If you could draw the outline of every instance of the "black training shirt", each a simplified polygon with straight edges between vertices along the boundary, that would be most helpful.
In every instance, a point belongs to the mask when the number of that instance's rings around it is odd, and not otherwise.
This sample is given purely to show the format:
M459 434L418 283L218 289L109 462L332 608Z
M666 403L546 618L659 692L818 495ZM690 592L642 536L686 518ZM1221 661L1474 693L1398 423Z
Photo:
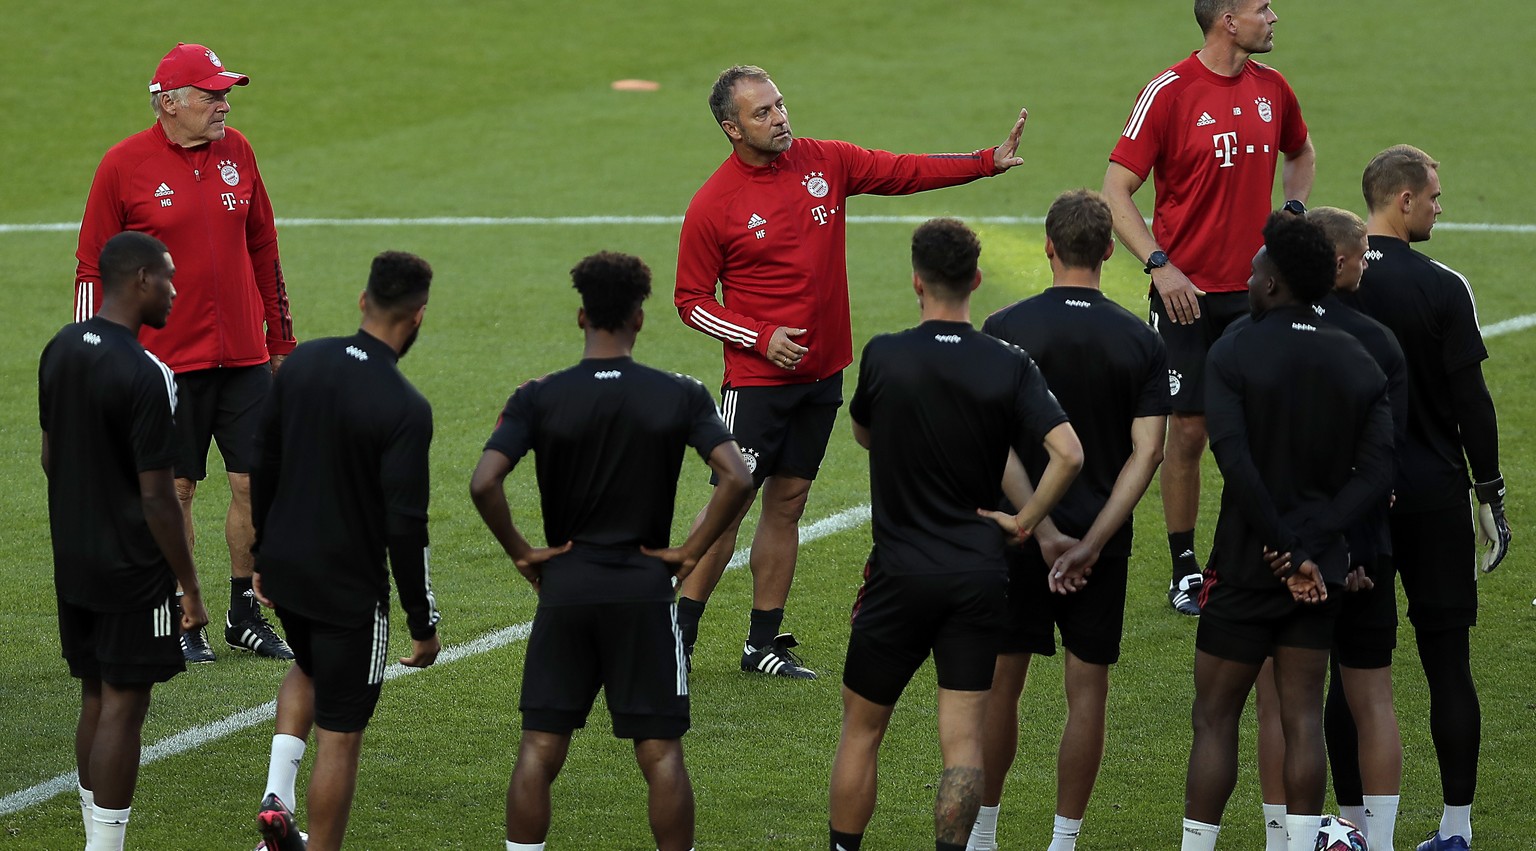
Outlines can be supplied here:
M1393 331L1406 358L1410 386L1406 438L1400 450L1401 469L1396 486L1396 512L1407 513L1443 509L1465 504L1469 484L1462 432L1454 400L1453 374L1487 359L1469 283L1462 275L1416 251L1400 238L1370 235L1367 267L1357 293L1345 300Z
M1293 553L1293 564L1314 560L1329 584L1341 584L1349 567L1343 532L1388 495L1392 477L1392 424L1384 374L1359 341L1339 328L1320 322L1310 305L1288 305L1267 311L1253 322L1228 331L1212 347L1207 358L1207 432L1225 483L1210 564L1221 581L1242 587L1275 588L1278 582L1262 557L1264 546Z
M870 430L870 478L875 568L893 575L1005 570L1003 534L993 521L977 514L977 509L997 507L1002 497L1001 482L1010 447L1026 458L1051 429L1068 420L1032 359L1019 348L979 332L966 322L930 320L906 331L875 336L866 344L860 360L858 386L849 409L852 419Z
M92 610L113 612L149 609L163 602L174 588L174 577L145 519L140 493L139 473L173 468L179 452L173 421L177 395L172 371L142 347L126 327L98 316L62 328L42 352L39 369L39 421L49 441L48 500L57 594L63 600Z
M253 515L257 532L257 565L265 594L282 607L314 620L345 625L366 622L389 597L388 559L413 639L431 638L439 618L431 588L428 561L429 448L432 436L432 411L426 399L398 372L396 351L382 341L361 331L350 337L313 340L297 347L277 372L259 421L257 465L252 471Z
M1024 349L1039 367L1055 397L1070 418L1084 451L1084 465L1051 516L1056 526L1067 535L1082 538L1102 510L1132 450L1131 425L1136 418L1167 415L1171 411L1165 346L1160 336L1148 324L1104 295L1099 289L1087 287L1051 287L1040 294L1000 310L985 320L982 331ZM1106 555L1130 555L1133 524L1130 517L1103 548ZM1050 459L1042 444L1021 455L1033 481L1038 481Z
M1330 293L1312 307L1321 319L1346 331L1360 341L1386 375L1388 396L1393 419L1394 481L1400 466L1400 453L1406 437L1410 393L1405 356L1393 333L1379 322L1347 305L1335 293ZM1383 501L1367 515L1364 521L1347 532L1352 564L1363 564L1374 568L1376 555L1390 555L1392 551L1389 517L1389 501Z
M545 564L540 594L540 606L642 599L671 599L670 571L658 560L639 553L640 546L657 549L669 546L678 478L685 447L693 447L705 460L720 443L732 440L708 390L692 377L658 370L624 357L583 359L577 365L525 383L511 396L485 449L498 451L515 463L530 450L534 451L546 542L553 547L575 541L574 551ZM644 567L633 574L599 569L596 565Z

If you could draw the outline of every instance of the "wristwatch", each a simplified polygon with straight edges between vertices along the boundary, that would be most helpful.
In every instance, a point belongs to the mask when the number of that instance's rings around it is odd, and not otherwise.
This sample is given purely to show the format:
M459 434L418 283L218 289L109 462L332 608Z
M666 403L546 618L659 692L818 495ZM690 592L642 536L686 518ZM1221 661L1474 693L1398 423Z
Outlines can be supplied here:
M1154 269L1161 268L1169 264L1169 256L1162 250L1156 250L1148 256L1144 270L1146 274L1150 275Z
M1294 199L1290 199L1285 202L1282 209L1287 212L1297 216L1305 216L1307 212L1307 208L1301 201Z

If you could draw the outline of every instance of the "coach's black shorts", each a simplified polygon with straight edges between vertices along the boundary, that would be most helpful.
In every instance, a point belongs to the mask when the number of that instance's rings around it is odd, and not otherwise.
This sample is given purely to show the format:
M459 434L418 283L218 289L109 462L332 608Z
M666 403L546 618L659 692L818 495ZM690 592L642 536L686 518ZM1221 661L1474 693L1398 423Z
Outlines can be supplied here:
M374 713L380 694L389 652L388 606L380 603L370 621L344 626L313 620L278 606L276 610L297 665L313 681L315 724L328 731L346 733L365 729Z
M1463 506L1440 510L1391 515L1394 560L1408 603L1407 617L1416 629L1423 631L1474 626L1477 618L1476 553L1474 525L1469 507Z
M1128 556L1100 555L1083 589L1064 595L1051 592L1047 581L1049 566L1045 564L1038 543L1031 538L1021 547L1008 547L1007 554L1009 569L1008 602L1009 623L1000 648L1000 653L1026 653L1051 656L1056 652L1055 629L1059 625L1063 645L1082 661L1100 665L1110 665L1118 662L1122 636L1128 572Z
M1160 295L1155 288L1151 289L1149 323L1162 335L1167 351L1171 407L1174 412L1197 414L1204 413L1204 369L1208 351L1232 321L1250 312L1247 291L1215 293L1197 297L1201 316L1191 325L1180 325L1169 318Z
M960 691L983 691L991 688L997 655L1007 615L1007 577L1002 571L890 576L866 564L865 583L860 587L853 610L851 631L842 684L869 701L886 706L894 705L918 668L932 652L939 688Z
M1298 603L1277 579L1275 589L1239 588L1222 582L1208 569L1202 591L1201 610L1196 639L1196 648L1219 658L1258 666L1279 647L1325 650L1332 648L1337 616L1342 606L1343 586L1329 586L1327 600L1317 604Z
M520 702L524 729L566 735L584 726L599 687L604 690L615 737L627 739L679 739L690 727L688 681L675 603L648 601L539 606L528 641Z
M99 612L58 599L59 626L62 652L72 676L85 680L97 680L115 686L143 685L164 682L186 669L180 645L180 630L174 594L170 592L161 604L152 608L125 612Z
M1340 590L1342 603L1335 630L1334 654L1341 666L1358 669L1390 667L1396 643L1398 621L1394 566L1391 555L1377 555L1375 569L1369 569L1368 574L1375 584L1371 590L1352 592Z
M207 457L211 443L215 438L227 471L233 473L249 473L253 464L258 411L270 387L272 378L269 365L264 364L248 367L206 369L177 374L177 407L175 419L181 451L175 470L175 477L200 481L206 477Z
M769 476L781 475L814 480L824 456L842 399L842 376L842 372L813 383L775 386L722 387L721 411L727 428L734 434L757 487Z

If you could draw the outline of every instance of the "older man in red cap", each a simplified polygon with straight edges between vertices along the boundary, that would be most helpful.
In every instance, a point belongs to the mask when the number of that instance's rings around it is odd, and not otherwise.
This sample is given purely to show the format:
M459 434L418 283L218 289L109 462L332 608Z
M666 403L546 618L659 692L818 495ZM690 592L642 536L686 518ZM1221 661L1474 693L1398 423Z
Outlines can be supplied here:
M163 329L143 328L139 340L175 372L180 405L175 418L182 452L175 465L176 491L192 538L191 506L197 483L205 477L209 445L216 439L228 476L232 496L224 530L231 558L231 603L225 621L225 638L230 647L288 660L293 654L264 617L250 590L253 567L249 477L257 411L270 386L272 373L295 345L272 208L250 145L243 135L225 125L230 88L249 84L247 76L226 70L215 52L199 44L179 44L161 60L149 85L155 124L113 146L99 163L87 201L78 242L75 321L89 319L101 304L101 277L96 261L107 239L124 230L142 231L163 241L177 259L178 310ZM182 650L187 662L211 662L214 658L203 630L182 634Z

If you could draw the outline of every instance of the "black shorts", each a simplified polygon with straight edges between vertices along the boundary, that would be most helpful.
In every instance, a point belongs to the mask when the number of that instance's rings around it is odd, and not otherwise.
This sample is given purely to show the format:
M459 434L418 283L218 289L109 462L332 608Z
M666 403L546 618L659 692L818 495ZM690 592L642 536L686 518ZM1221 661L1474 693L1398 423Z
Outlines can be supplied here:
M98 680L111 685L131 686L164 682L186 669L180 645L180 629L174 595L169 593L161 604L150 609L125 612L100 612L58 600L59 626L62 652L72 676L85 680Z
M528 641L519 707L524 729L567 735L584 725L600 686L604 690L615 737L627 739L679 739L691 727L687 672L675 603L650 601L539 606Z
M1047 582L1049 566L1045 564L1038 543L1031 538L1021 547L1009 547L1007 553L1009 569L1008 600L1009 623L1000 648L1000 653L1026 653L1051 656L1056 652L1055 628L1059 626L1063 645L1082 661L1092 664L1109 665L1116 663L1120 655L1128 574L1128 556L1100 555L1083 589L1065 595L1052 593Z
M1006 575L1001 571L889 576L866 564L865 579L854 604L850 637L842 684L866 699L883 706L894 705L919 667L932 653L939 687L959 691L982 691L990 689L1007 614Z
M726 426L734 435L753 478L754 486L759 486L770 476L781 475L814 480L824 456L842 399L842 376L842 372L813 383L775 386L723 387L721 409Z
M1234 320L1251 312L1246 291L1213 293L1197 297L1201 316L1189 325L1178 324L1169 318L1159 293L1153 288L1151 292L1149 322L1162 336L1167 350L1171 408L1176 413L1202 414L1205 408L1204 387L1205 361L1210 348Z
M1417 630L1424 631L1475 626L1477 617L1476 552L1474 525L1469 510L1465 505L1442 510L1391 515L1394 562L1408 601L1407 617Z
M254 462L254 447L260 407L269 390L272 378L269 366L264 364L250 367L205 369L177 374L177 407L175 420L181 451L175 470L175 477L200 481L206 477L206 466L210 443L216 439L227 471L233 473L249 473Z
M297 665L313 681L315 724L326 731L346 733L366 729L377 705L389 656L389 625L387 604L379 604L371 621L345 626L313 620L280 607L276 610Z
M1334 654L1341 666L1356 669L1372 669L1390 667L1396 643L1398 621L1394 566L1391 556L1377 555L1375 568L1367 571L1375 584L1371 590L1354 592L1341 591L1342 605L1335 629Z
M1333 645L1336 621L1345 593L1342 586L1329 586L1326 602L1305 605L1296 601L1278 580L1274 589L1239 588L1220 581L1207 570L1196 637L1196 648L1219 658L1258 666L1279 647L1327 650Z

